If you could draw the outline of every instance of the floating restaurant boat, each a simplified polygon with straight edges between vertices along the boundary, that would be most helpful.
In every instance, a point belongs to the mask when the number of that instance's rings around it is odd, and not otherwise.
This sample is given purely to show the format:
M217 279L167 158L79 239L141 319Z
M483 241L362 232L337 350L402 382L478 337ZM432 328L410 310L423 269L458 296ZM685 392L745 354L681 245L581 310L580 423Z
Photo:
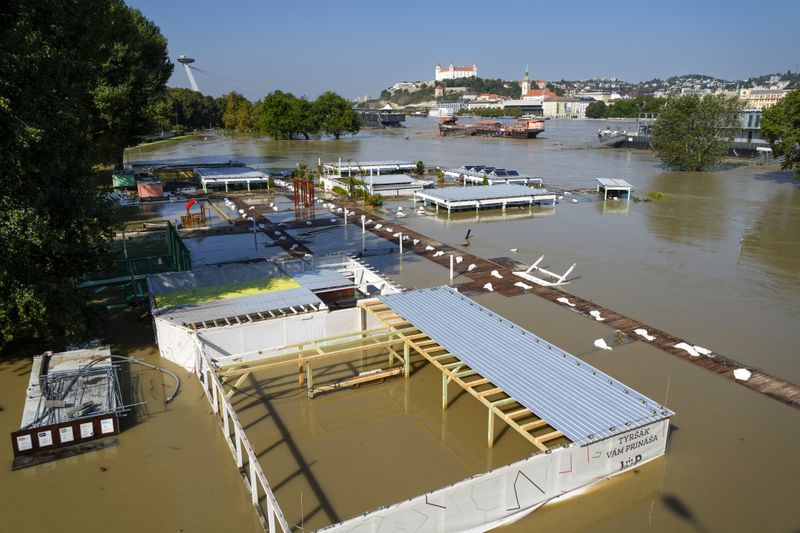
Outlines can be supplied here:
M515 119L508 123L495 120L480 120L472 124L458 124L458 117L440 118L439 131L440 136L476 136L505 137L529 139L535 138L545 130L544 120L536 118L527 118Z

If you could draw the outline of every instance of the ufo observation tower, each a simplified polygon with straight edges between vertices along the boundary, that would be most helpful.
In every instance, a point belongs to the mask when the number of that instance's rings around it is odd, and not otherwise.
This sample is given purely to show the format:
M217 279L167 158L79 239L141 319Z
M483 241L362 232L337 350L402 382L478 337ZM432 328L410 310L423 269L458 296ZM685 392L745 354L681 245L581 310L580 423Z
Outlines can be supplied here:
M191 70L190 64L194 63L195 59L188 57L185 55L180 55L177 59L179 63L183 64L186 73L193 91L200 92L199 88Z

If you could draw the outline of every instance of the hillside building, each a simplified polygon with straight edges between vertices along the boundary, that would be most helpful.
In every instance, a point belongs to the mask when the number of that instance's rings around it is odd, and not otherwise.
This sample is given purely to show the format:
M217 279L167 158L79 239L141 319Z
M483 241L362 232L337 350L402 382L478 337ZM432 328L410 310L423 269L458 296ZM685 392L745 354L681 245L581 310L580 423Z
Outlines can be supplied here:
M781 100L789 91L773 88L756 87L751 89L742 89L739 95L740 99L744 101L747 109L753 109L762 110L771 107Z
M435 80L439 81L462 78L477 77L477 64L473 64L471 67L467 66L457 67L451 63L447 68L444 68L438 63L435 68Z

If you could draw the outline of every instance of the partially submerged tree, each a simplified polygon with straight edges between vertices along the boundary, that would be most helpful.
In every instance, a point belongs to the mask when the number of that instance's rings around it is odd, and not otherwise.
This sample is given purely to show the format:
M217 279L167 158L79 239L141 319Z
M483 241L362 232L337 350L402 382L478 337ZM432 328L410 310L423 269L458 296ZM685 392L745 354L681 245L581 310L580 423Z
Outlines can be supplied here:
M305 130L303 125L304 115L301 102L292 94L277 90L265 97L256 107L255 125L260 132L276 139L291 139Z
M342 134L357 134L360 130L361 124L359 116L352 108L350 103L345 99L339 95L331 91L327 91L319 96L314 103L315 113L318 118L321 133L334 136L338 140Z
M222 110L222 118L223 126L227 129L242 132L250 132L253 128L253 105L247 98L235 91L233 91L224 97L224 106Z
M656 155L667 168L684 171L696 171L705 170L718 164L731 148L734 136L740 125L741 104L737 98L720 95L708 95L701 97L691 95L668 100L653 126L652 143Z
M786 156L782 166L785 170L795 170L796 178L800 180L800 86L787 95L772 107L764 110L761 122L761 130L763 137L771 143L774 154L778 156Z

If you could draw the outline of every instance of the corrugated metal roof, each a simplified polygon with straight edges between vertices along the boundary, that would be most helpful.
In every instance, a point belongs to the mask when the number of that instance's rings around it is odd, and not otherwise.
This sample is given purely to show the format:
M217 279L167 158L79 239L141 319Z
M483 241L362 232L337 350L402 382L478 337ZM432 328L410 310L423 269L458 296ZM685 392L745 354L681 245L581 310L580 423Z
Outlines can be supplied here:
M242 179L266 179L269 177L264 172L248 167L198 167L193 170L199 176L207 180Z
M332 269L323 269L321 270L315 270L296 273L291 274L294 279L303 287L311 291L313 291L354 286L353 282L349 280L340 273Z
M674 413L577 358L550 344L447 286L382 296L380 300L447 350L577 444L584 445L669 417Z
M632 188L632 185L626 181L622 179L598 178L596 178L597 182L602 186L608 188Z
M150 293L157 294L174 291L216 286L284 275L282 271L273 263L231 263L220 265L214 265L185 272L174 272L148 275L148 282ZM250 241L252 249L252 235Z
M457 187L453 187L440 189L426 190L423 194L445 201L464 201L487 200L515 197L533 197L541 195L546 195L549 193L542 189L533 189L522 185L506 184Z
M219 320L250 314L265 313L272 311L305 305L317 305L321 303L320 299L308 289L303 287L269 292L253 295L205 302L169 308L157 315L179 324L189 325L204 321Z

